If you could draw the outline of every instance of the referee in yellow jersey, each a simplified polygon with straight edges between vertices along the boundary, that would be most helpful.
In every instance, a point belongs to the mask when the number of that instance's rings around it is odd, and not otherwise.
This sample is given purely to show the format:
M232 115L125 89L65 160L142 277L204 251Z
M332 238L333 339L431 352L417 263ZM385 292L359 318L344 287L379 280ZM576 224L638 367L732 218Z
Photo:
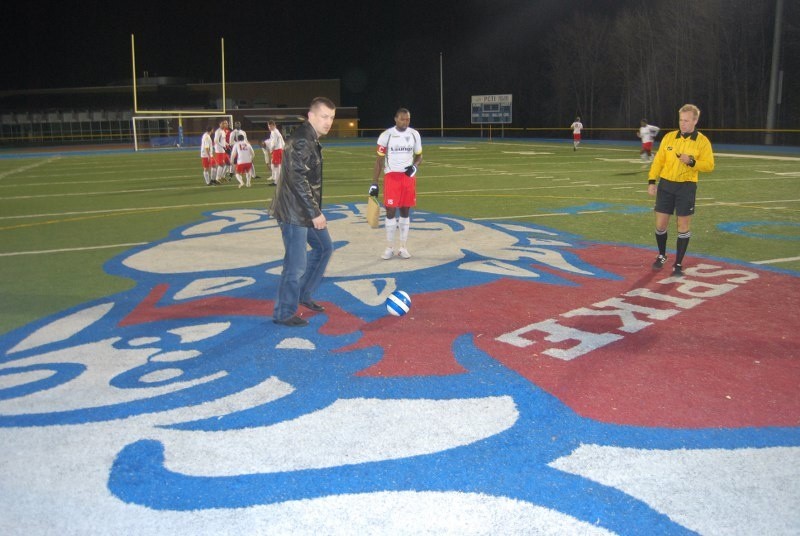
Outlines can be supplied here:
M648 194L655 197L655 236L659 253L653 265L653 270L660 270L667 261L666 248L670 216L674 213L677 219L677 228L678 234L675 261L673 265L673 276L683 276L682 264L691 235L690 227L691 219L695 211L695 202L699 172L712 172L715 166L714 157L711 144L707 137L695 129L701 112L695 105L687 104L679 109L679 130L670 132L663 137L648 174Z

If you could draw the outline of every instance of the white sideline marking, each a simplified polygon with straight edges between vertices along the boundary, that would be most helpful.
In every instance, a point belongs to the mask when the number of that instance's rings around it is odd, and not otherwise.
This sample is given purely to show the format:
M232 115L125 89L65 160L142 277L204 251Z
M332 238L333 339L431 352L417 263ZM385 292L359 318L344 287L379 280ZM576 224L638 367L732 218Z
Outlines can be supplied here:
M207 186L188 187L186 186L176 186L172 187L151 188L141 189L136 189L105 191L64 193L15 196L2 197L0 200L13 200L30 199L56 197L61 197L78 196L109 195L135 193L141 193L162 191L179 190L198 189L207 188Z
M800 256L796 256L798 257L793 257L773 259L760 261L753 261L752 264L760 264L758 265L767 264L774 264L786 262L791 262L800 260Z
M60 158L61 157L53 157L51 158L35 162L29 165L20 167L15 169L0 173L0 180L12 175L18 174L29 170L52 162Z
M271 202L271 198L264 200L260 199L256 200L250 200L223 202L203 203L187 204L167 206L137 207L88 211L79 211L56 213L33 214L12 216L0 216L0 220L13 219L21 219L47 217L79 216L83 215L100 214L107 214L123 212L153 211L173 209L190 208L210 206L251 204L256 203L267 205Z
M731 157L738 158L745 158L758 159L773 160L792 161L796 161L800 160L800 157L782 156L754 155L756 154L743 154L721 153L715 153L715 156Z
M57 185L60 186L70 186L84 184L101 184L124 183L128 184L136 182L141 182L145 181L150 182L162 182L168 180L176 180L190 178L196 178L196 174L186 174L182 175L175 175L156 177L141 177L126 179L88 180L66 180L47 182L39 182L27 181L25 187L37 187ZM2 186L4 188L11 188L19 186L18 184L7 184ZM59 173L58 176L63 178L71 174ZM107 171L100 171L95 174L105 174L110 173ZM84 177L90 173L80 173L79 176ZM30 178L43 177L33 175Z
M92 246L72 248L54 249L49 250L29 251L14 252L0 253L0 257L5 257L27 255L33 255L54 253L69 252L93 250L114 248L121 247L127 247L144 245L150 242L139 242L137 243L130 243L112 244L97 246Z
M796 177L800 177L800 171L779 172L766 170L755 170L759 173L763 173L783 177L792 178Z
M714 205L723 206L734 206L756 204L781 203L787 203L800 202L800 199L784 199L782 200L774 200L750 201L728 202L724 202L722 201L714 203Z
M563 212L559 212L555 213L547 213L533 214L513 216L500 216L484 217L472 218L475 220L500 220L517 219L538 217L549 216L566 216L573 215L573 213ZM603 211L598 211L599 213Z

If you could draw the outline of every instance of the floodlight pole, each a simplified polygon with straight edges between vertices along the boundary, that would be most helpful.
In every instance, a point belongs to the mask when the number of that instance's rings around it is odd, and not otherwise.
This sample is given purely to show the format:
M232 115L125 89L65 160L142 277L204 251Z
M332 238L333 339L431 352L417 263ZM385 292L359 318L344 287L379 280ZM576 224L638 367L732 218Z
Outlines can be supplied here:
M783 0L776 0L775 17L772 57L769 92L765 144L768 145L773 145L773 132L776 122L776 110L779 99L780 101L779 86L779 74L780 48L783 6Z
M226 104L226 95L225 70L225 56L224 39L225 38L221 37L221 66L222 88L222 110L223 114L227 113Z
M132 68L132 85L133 89L134 113L138 112L137 98L136 79L135 49L134 34L131 34L131 46Z
M443 54L444 53L440 52L440 70L440 118L440 137L443 137L444 126L444 122L443 103Z

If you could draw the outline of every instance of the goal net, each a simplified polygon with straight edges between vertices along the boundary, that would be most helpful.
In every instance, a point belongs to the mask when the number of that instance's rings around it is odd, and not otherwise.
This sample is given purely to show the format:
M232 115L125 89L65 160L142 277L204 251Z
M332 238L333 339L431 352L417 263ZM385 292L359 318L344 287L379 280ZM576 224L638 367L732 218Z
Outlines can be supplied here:
M213 126L215 130L221 121L227 120L232 129L233 123L233 118L231 114L194 114L190 115L136 115L132 117L132 126L135 151L150 149L186 147L200 146L202 136L207 126Z

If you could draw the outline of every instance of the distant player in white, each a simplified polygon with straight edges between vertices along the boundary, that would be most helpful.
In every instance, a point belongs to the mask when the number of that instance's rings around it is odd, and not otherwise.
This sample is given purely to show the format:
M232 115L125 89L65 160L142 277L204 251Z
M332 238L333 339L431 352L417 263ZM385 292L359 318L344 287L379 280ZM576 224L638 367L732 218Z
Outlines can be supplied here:
M270 184L276 185L280 179L282 159L285 142L281 133L274 121L268 121L268 127L271 135L262 143L265 154L265 159L270 166L272 175L267 181Z
M386 260L391 259L394 255L395 234L398 226L400 230L400 245L397 254L404 259L412 257L406 247L410 226L410 209L416 205L416 177L417 167L422 163L422 147L420 133L409 126L411 114L406 108L400 108L394 116L395 126L385 131L379 136L377 144L377 158L375 163L372 184L369 190L370 195L378 196L378 181L382 171L384 175L384 205L386 212L385 222L387 246L381 257ZM399 209L399 218L395 217Z
M641 160L648 162L652 161L652 149L653 143L660 129L659 127L648 124L647 119L641 119L640 126L636 136L640 138L642 143L640 153Z
M228 144L228 136L230 132L227 120L223 120L214 134L214 150L217 167L216 180L220 184L225 176L225 175L231 172L231 162L227 152Z
M241 127L241 122L237 121L234 124L234 129L231 131L229 139L232 146L240 135L244 136L244 141L248 141L247 133ZM252 162L251 176L256 177L255 165ZM231 164L235 167L236 162L231 155Z
M245 131L241 129L241 123L237 121L234 124L234 128L231 132L230 136L231 144L232 144L237 140L239 135L243 135L246 142L247 140L247 135Z
M236 161L235 170L235 176L239 184L239 188L245 185L242 176L244 175L246 179L246 187L251 187L252 169L252 164L254 156L254 151L250 143L246 141L245 135L239 133L237 139L232 146L231 159Z
M214 167L215 165L215 160L212 135L211 135L214 130L213 126L209 125L206 128L201 140L201 148L200 153L203 170L204 183L209 186L217 184Z
M575 118L575 120L570 126L573 130L573 150L576 151L581 141L581 131L584 127L580 120L579 116Z

